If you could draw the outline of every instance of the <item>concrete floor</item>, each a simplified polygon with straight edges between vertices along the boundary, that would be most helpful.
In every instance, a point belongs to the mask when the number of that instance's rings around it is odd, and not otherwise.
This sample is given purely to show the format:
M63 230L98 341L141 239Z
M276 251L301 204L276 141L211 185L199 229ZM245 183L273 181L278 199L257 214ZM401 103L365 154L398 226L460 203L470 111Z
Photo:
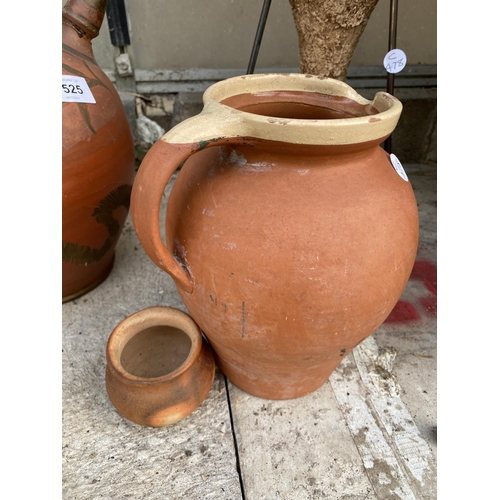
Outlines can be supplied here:
M138 426L121 417L107 398L104 379L106 342L112 330L125 317L143 308L158 305L167 305L185 310L171 279L151 262L144 253L129 218L117 246L115 266L107 280L87 295L63 305L63 452L63 474L62 495L65 500L122 499L202 500L320 499L341 500L435 499L437 438L436 401L436 165L413 164L404 166L415 191L419 206L421 229L418 256L413 274L396 308L386 322L347 357L322 387L306 397L288 401L263 400L250 395L234 386L218 371L207 399L194 413L173 426L155 429Z

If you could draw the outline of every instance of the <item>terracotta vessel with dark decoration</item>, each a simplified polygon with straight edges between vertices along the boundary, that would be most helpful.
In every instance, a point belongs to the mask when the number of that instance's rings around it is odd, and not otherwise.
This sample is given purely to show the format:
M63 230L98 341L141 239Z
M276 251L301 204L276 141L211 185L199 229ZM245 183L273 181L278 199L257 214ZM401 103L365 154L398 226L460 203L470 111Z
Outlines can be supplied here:
M134 145L130 127L120 98L112 83L95 61L90 41L97 36L105 14L106 0L69 0L63 8L62 17L62 74L83 78L95 103L83 102L78 100L83 92L81 85L66 85L62 91L74 92L74 102L64 101L71 96L63 97L62 112L62 288L63 302L73 299L93 289L107 277L113 266L115 247L129 209L130 194L135 172Z
M363 98L343 81L300 74L244 75L219 82L204 92L204 111L173 128L149 150L139 169L131 195L131 217L139 238L150 259L173 278L186 308L208 338L221 371L236 385L254 395L271 399L291 399L319 389L343 358L385 321L406 286L416 255L419 225L418 212L413 190L402 166L379 146L395 129L403 107L392 95L380 91L372 101ZM182 166L173 185L166 212L166 247L160 238L159 209L166 184L178 167Z

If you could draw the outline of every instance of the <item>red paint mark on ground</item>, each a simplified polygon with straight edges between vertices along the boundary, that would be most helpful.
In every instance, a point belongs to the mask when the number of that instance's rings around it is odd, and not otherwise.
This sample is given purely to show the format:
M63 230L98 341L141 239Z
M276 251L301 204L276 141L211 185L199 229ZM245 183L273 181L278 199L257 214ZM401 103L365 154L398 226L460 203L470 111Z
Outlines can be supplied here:
M396 305L389 315L385 322L386 323L403 323L418 320L420 316L414 306L408 302L404 301L398 301Z
M425 261L417 261L414 265L410 278L410 279L423 281L423 282L429 291L436 295L437 293L437 268L433 263Z
M419 281L423 283L427 289L433 295L419 298L416 305L406 301L398 301L396 305L384 323L403 323L414 322L421 317L417 310L418 308L427 317L437 317L437 269L434 263L426 261L415 261L409 281Z

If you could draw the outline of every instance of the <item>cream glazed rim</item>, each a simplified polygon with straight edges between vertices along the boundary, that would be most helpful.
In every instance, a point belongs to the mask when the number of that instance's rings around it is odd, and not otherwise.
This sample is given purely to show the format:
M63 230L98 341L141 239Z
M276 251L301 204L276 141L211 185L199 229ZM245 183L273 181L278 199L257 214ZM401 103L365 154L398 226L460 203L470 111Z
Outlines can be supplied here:
M344 82L329 78L303 74L277 73L275 74L257 74L232 77L214 84L205 91L203 97L204 106L201 113L182 122L167 132L160 140L174 144L186 144L204 141L213 142L231 138L246 137L298 144L311 145L338 145L355 144L378 140L386 137L394 131L402 111L402 103L388 92L377 92L373 100L366 99ZM379 113L360 117L332 119L309 119L277 118L241 111L221 103L224 99L241 94L273 91L293 91L312 92L348 98L362 105L371 104Z

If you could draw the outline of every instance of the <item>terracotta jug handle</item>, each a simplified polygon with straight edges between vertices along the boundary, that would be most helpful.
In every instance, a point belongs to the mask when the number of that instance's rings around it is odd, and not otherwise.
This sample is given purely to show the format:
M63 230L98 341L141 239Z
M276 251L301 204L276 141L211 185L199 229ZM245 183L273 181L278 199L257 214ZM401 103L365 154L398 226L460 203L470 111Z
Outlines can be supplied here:
M200 114L182 122L168 132L151 147L141 163L134 182L131 197L130 211L133 224L140 241L145 251L155 264L170 275L181 289L189 293L193 292L193 277L189 275L189 270L180 265L164 244L161 238L159 220L161 202L164 191L172 175L189 157L202 149L233 141L239 134L234 131L242 124L237 117L233 117L228 120L223 120L223 126L216 125L220 121L214 118L217 113L212 113L205 108Z

